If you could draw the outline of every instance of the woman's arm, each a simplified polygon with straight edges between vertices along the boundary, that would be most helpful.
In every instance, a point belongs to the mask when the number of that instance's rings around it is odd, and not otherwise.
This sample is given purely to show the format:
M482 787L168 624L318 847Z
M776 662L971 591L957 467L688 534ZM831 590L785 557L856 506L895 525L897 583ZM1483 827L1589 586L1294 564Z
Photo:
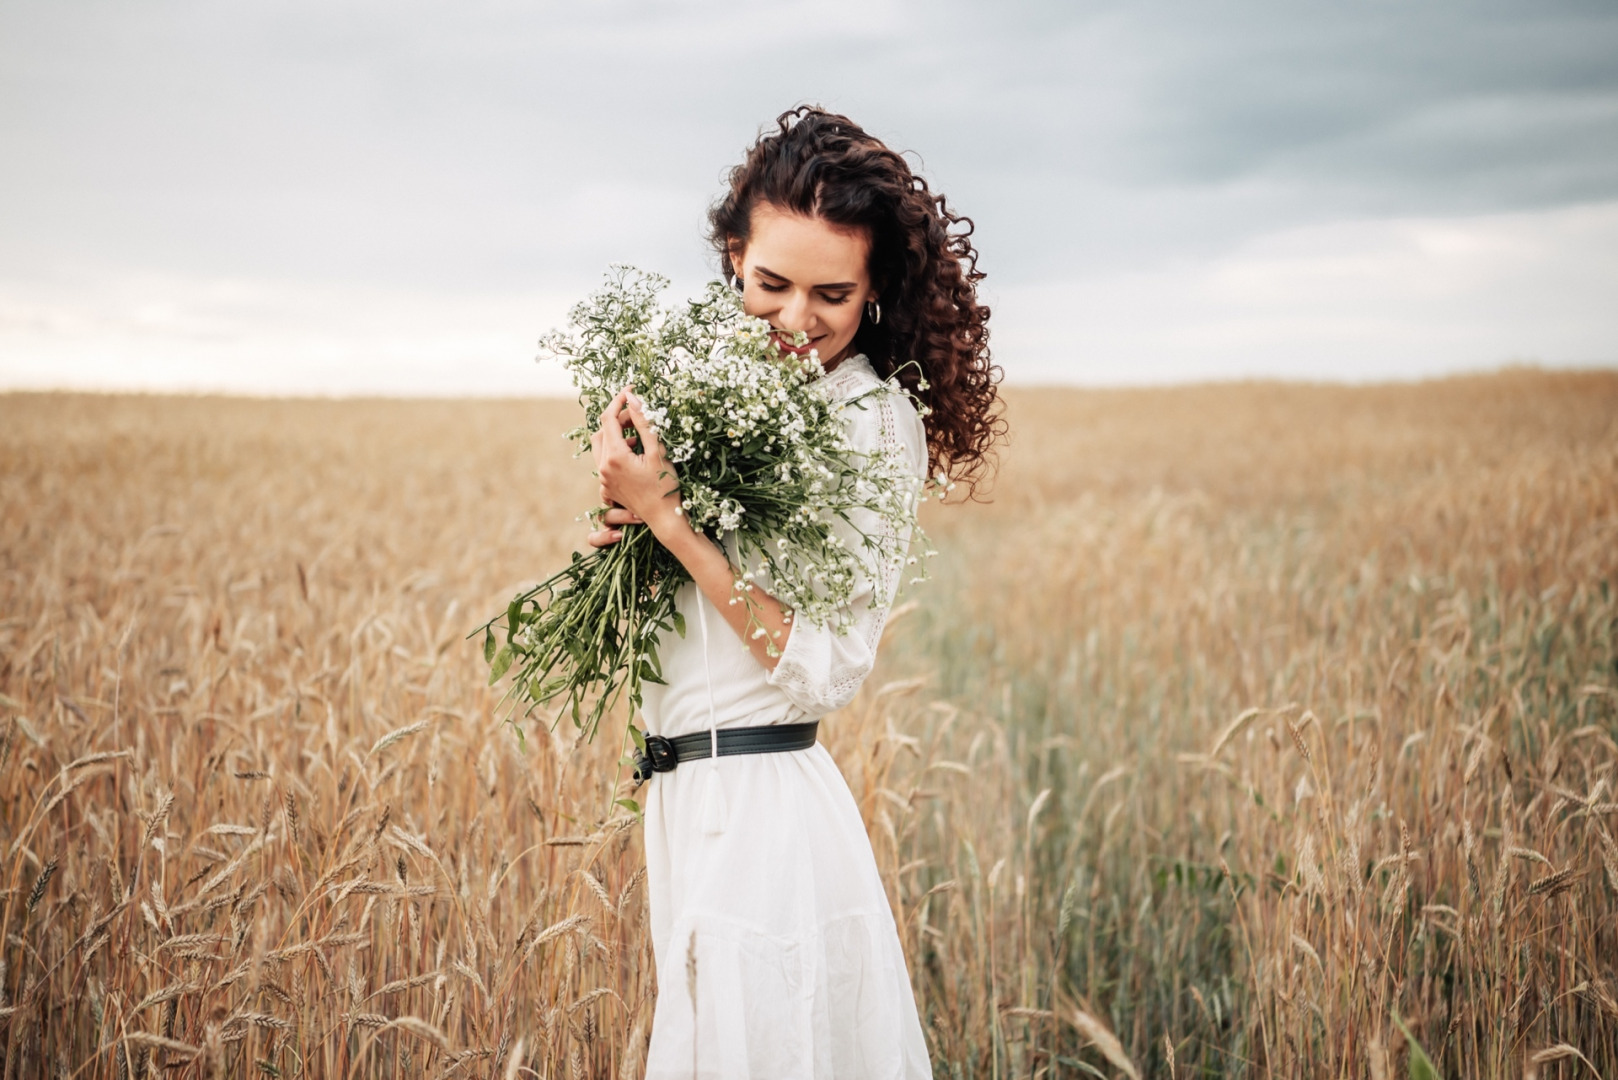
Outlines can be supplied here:
M600 547L618 540L624 526L643 525L678 559L700 589L764 668L773 671L793 628L780 602L762 590L750 587L737 589L737 575L724 552L704 535L692 529L681 512L678 477L653 429L641 410L639 400L627 388L611 401L592 440L602 500L609 508L604 529L590 534L590 544ZM628 425L637 435L627 440L622 432ZM631 442L639 442L645 451L637 454Z

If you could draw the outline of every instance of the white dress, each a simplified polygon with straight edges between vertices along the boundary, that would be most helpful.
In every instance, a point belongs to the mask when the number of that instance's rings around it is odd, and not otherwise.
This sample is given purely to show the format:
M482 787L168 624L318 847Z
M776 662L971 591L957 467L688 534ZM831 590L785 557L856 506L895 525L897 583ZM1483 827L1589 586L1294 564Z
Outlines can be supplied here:
M717 1080L883 1080L932 1076L896 926L856 802L830 754L819 744L805 750L697 760L656 775L642 788L648 891L658 990L646 1076L650 1080L698 1077ZM710 730L710 711L718 728L804 722L848 704L869 672L903 566L871 566L849 609L855 625L846 635L795 623L773 673L760 664L691 583L677 597L687 636L665 635L659 650L667 686L646 686L643 713L648 731L670 737ZM908 398L885 390L863 355L845 360L815 385L842 409L855 446L868 453L903 456L919 478L926 472L923 426Z

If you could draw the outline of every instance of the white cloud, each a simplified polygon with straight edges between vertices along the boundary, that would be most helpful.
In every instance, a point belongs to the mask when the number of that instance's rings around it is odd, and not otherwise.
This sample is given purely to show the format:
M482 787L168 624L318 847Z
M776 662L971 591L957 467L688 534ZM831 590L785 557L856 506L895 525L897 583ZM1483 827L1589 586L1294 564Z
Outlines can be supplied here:
M562 321L573 298L554 295L463 295L361 287L146 276L93 287L50 288L0 280L0 388L59 388L268 394L492 396L570 393L566 376L555 364L534 362L538 335Z
M1548 211L1453 218L1407 218L1329 223L1263 234L1217 257L1113 275L1093 274L1044 285L1006 288L997 298L993 339L997 356L1013 381L1123 384L1256 376L1355 380L1423 377L1525 361L1574 366L1618 364L1618 306L1609 302L1618 274L1618 202Z
M990 288L994 352L1013 383L1133 384L1248 377L1366 380L1423 377L1525 361L1574 366L1618 364L1618 306L1609 302L1618 274L1618 202L1546 211L1453 218L1398 218L1310 225L1262 234L1224 253L1109 274L1094 272L1046 284ZM586 290L519 295L146 275L101 284L0 282L0 388L58 387L284 394L522 395L568 393L565 375L532 359L538 334L563 322L569 304ZM675 295L695 287L696 278L675 284Z

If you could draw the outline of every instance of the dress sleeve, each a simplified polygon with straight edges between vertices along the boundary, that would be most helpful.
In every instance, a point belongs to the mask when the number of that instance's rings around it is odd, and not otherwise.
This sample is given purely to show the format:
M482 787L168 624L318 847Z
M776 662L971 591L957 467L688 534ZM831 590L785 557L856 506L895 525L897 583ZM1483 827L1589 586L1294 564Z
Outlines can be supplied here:
M849 704L872 669L880 635L903 573L904 562L883 561L859 543L857 531L847 522L838 522L833 528L860 556L863 569L849 602L843 609L847 632L795 621L775 668L767 674L767 680L810 716L819 716ZM926 474L925 430L910 400L899 394L880 391L846 407L851 439L857 449L868 454L901 457L919 479ZM856 514L855 523L868 534L894 535L892 527L884 527L876 515L866 512L864 521ZM899 551L907 549L910 529L906 526Z

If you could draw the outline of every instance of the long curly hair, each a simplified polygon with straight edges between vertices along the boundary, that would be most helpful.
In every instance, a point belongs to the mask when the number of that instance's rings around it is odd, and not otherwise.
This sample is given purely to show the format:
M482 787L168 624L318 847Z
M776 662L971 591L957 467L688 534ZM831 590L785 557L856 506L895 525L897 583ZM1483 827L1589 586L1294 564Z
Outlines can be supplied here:
M759 202L863 233L870 239L869 274L880 296L881 322L863 320L853 340L883 379L894 377L926 408L929 468L975 495L994 470L993 444L1006 432L997 386L1002 374L989 355L988 307L978 302L975 284L982 279L970 219L955 213L899 155L844 116L803 105L780 115L776 130L762 134L729 177L729 189L709 210L710 235L727 281L736 276L730 254L748 244L753 209Z

